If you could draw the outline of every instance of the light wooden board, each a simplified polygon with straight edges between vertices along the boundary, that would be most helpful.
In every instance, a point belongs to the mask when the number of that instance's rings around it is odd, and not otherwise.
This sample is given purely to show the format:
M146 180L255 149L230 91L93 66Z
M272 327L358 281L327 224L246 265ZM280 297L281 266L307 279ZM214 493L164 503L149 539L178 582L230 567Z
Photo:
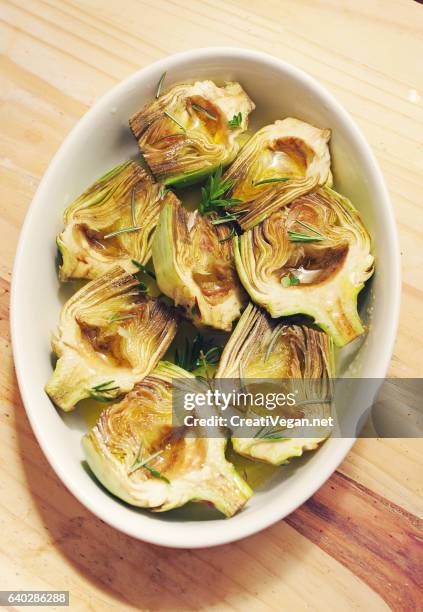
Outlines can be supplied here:
M413 610L422 609L421 538L423 448L420 440L359 440L337 472L313 498L284 521L251 538L222 548L194 551L162 549L135 541L109 528L83 508L64 488L48 465L30 429L19 396L12 364L8 315L11 270L20 227L36 187L51 158L70 129L95 100L129 73L165 55L198 46L237 45L266 51L302 67L328 87L349 110L366 135L380 163L390 189L400 233L404 272L402 316L389 374L398 377L422 376L423 246L423 6L409 0L204 0L8 0L0 2L0 237L0 461L0 589L50 588L71 590L72 610L186 609L191 608L277 610Z

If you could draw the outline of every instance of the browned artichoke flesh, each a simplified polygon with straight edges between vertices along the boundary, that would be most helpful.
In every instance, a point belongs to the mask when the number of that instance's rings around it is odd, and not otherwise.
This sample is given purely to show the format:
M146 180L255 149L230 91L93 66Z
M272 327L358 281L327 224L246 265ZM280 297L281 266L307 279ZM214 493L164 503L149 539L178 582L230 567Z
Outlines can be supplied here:
M216 374L216 378L240 378L255 378L314 378L322 376L332 376L334 372L333 344L331 338L324 333L311 327L300 325L290 325L276 321L269 316L264 310L250 303L244 311L229 339L223 351Z
M159 288L166 295L174 300L175 305L183 307L186 315L198 326L209 326L227 331L231 329L232 322L239 317L246 296L235 271L231 241L226 239L230 233L227 227L212 224L211 218L199 215L198 211L188 212L178 201L165 204L161 212L153 244L153 262Z
M325 187L297 199L290 205L273 214L262 223L235 239L234 248L237 271L245 288L254 302L266 308L273 318L302 313L314 318L316 323L330 335L338 346L343 346L365 331L357 310L357 295L373 272L373 260L370 237L357 212L349 201L329 188Z
M68 300L62 309L58 331L52 341L52 348L58 359L53 373L46 387L46 391L55 404L66 411L72 410L77 402L88 397L104 402L111 401L120 395L129 391L153 369L165 353L176 333L176 318L173 310L157 299L149 297L140 291L140 283L134 276L117 267L104 275L88 283Z
M224 180L232 180L233 184L226 197L242 200L239 204L230 206L229 212L237 214L239 223L244 230L252 228L277 210L301 196L326 183L331 184L330 157L328 143L331 133L329 129L320 129L297 119L287 118L260 129L248 142L224 175Z
M248 115L254 108L254 104L238 83L227 83L222 87L218 87L211 81L203 81L190 84L178 84L152 102L147 104L129 120L130 126L145 160L156 178L166 184L185 185L195 183L212 173L220 164L226 166L236 157L241 145L240 135L248 128ZM236 114L241 118L236 127L231 127L230 122Z
M128 161L109 172L92 185L67 208L64 214L65 228L57 238L57 242L62 258L59 274L62 281L81 278L92 279L102 275L117 264L130 272L137 271L134 261L142 265L146 264L151 256L152 239L162 204L176 198L173 193L166 191L152 179L150 175L137 163Z
M241 508L253 493L233 467L225 458L226 439L222 437L210 438L185 435L185 429L172 425L172 379L192 378L191 374L173 364L161 362L156 369L133 389L121 402L110 407L102 413L96 425L83 439L83 446L88 463L96 476L108 490L128 503L160 512L181 506L190 501L208 501L227 516L231 516Z
M278 393L288 380L295 382L295 388L301 387L301 400L313 400L309 405L301 406L301 402L282 416L300 418L305 417L329 417L331 408L325 401L331 393L331 381L335 368L334 361L333 342L324 332L302 325L288 325L274 321L263 311L250 303L241 317L222 354L216 378L241 378L243 390L259 392L275 392L275 386L267 379L277 379ZM320 429L313 431L314 437L290 437L290 430L278 431L271 428L258 428L253 437L232 437L232 444L235 451L243 456L280 466L292 457L302 455L304 450L314 450L331 432ZM249 408L247 417L257 416L261 410L253 405ZM315 398L325 400L321 403Z

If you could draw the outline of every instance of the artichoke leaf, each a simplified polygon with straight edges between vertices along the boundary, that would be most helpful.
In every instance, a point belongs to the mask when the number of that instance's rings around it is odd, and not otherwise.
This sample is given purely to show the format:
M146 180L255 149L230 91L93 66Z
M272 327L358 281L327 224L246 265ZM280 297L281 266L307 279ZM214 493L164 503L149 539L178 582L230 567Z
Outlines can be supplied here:
M291 205L276 212L259 225L234 239L234 251L237 270L242 283L254 302L266 308L273 318L301 313L313 317L317 325L330 334L337 346L343 346L365 331L357 310L357 296L372 273L374 259L370 251L371 241L357 211L347 199L326 186L314 192L298 198ZM287 278L295 279L295 283L285 282Z
M244 389L265 392L270 390L279 392L286 381L292 380L296 388L301 387L301 400L312 399L311 407L307 406L307 417L327 415L327 403L314 402L317 392L321 398L327 398L332 392L331 379L335 372L333 342L325 333L307 326L278 323L271 319L264 311L250 303L244 311L223 352L215 379L238 378L242 372L242 385ZM275 437L259 430L254 437L236 437L236 431L232 437L232 444L235 452L245 457L275 465L280 465L288 462L290 458L300 456L307 450L313 450L330 435L330 431L320 429L318 437L293 437L288 428ZM247 416L257 416L255 406L250 406ZM295 406L295 412L289 416L298 416L299 406ZM270 384L268 379L277 379L278 382Z
M168 348L176 333L176 318L172 310L160 301L139 292L139 281L121 268L115 267L109 272L85 285L66 302L61 313L58 331L52 340L52 348L58 359L53 373L45 389L54 403L65 411L71 411L77 402L88 397L107 402L129 391L155 367Z
M133 260L145 265L151 257L151 246L154 231L162 204L177 197L171 192L164 193L162 189L139 164L129 161L116 167L98 180L75 200L64 212L64 229L57 238L57 244L62 257L62 263L59 270L60 280L65 281L73 279L94 279L110 270L114 266L119 265L129 272L136 272Z
M172 379L193 378L192 374L167 361L161 363L120 402L109 407L102 413L96 425L83 439L83 447L88 464L96 476L110 492L130 504L160 512L179 507L190 501L208 501L226 516L232 516L243 506L253 493L245 481L239 476L234 467L225 457L226 437L214 438L184 436L184 428L172 426Z
M239 151L241 144L240 136L248 128L248 116L255 106L238 82L228 82L222 87L218 87L211 81L200 81L190 84L180 84L175 86L135 114L129 121L131 129L138 142L142 155L156 178L166 184L185 185L196 183L211 174L220 164L226 166L235 158ZM229 123L235 116L242 118L234 129Z
M178 201L163 205L153 242L153 262L158 286L163 293L174 300L175 305L183 307L187 318L191 319L197 327L210 326L218 329L230 331L233 321L239 317L246 295L236 274L231 241L227 239L229 228L213 224L209 216L201 216L198 211L188 212Z
M249 229L261 222L271 214L300 196L332 181L328 143L331 133L329 129L320 129L295 118L286 118L264 127L254 134L222 178L234 182L226 197L240 199L241 203L230 207L230 213L239 212L238 221L244 230Z

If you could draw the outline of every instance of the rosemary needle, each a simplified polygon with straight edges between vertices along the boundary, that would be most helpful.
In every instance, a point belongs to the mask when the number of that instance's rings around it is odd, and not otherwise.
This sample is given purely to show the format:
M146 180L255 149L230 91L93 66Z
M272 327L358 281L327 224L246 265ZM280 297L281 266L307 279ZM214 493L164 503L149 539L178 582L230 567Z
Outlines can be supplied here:
M115 315L110 318L110 322L116 322L125 320L133 318L136 316L135 313L127 313L129 314L124 314L118 315L120 314Z
M314 235L314 236L289 230L287 233L289 238L290 242L299 243L319 242L320 241L325 240L325 236Z
M264 179L254 183L254 186L258 186L271 183L281 182L285 182L289 180L289 178L285 177L276 177L274 178Z
M131 192L131 210L132 226L135 227L136 225L135 205L135 187L134 187Z
M214 121L218 120L217 119L215 116L210 113L207 109L200 105L195 103L192 103L192 108L202 113L208 118Z
M121 229L110 233L103 236L105 237L102 238L106 239L125 233L130 233L142 229L142 226L137 226L133 227L130 227Z
M164 111L164 114L170 119L184 131L182 132L186 132L186 130L184 126L172 115L167 111Z
M160 95L163 83L167 73L166 71L164 72L163 72L159 80L156 91L155 98L158 99Z
M298 219L297 218L295 222L302 226L311 231L317 235L322 237L323 238L324 238L323 234L322 234L315 228L311 225L305 222Z

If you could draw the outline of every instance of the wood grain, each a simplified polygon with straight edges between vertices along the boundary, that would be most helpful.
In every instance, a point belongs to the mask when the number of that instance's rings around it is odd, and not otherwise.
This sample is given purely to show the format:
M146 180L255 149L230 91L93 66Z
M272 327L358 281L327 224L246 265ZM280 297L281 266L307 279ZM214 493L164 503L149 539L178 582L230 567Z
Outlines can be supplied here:
M288 523L342 563L383 597L392 609L399 609L402 605L407 609L417 609L422 600L423 588L422 546L423 542L423 521L396 505L342 474L335 473L330 482L326 483L313 497L296 512L286 519Z
M389 374L395 377L421 376L423 359L422 330L423 294L422 233L423 149L423 6L409 0L249 0L79 0L4 0L0 2L0 337L0 488L0 589L46 588L71 590L71 610L177 610L206 608L268 610L415 610L422 609L421 540L423 450L420 440L360 439L334 476L301 508L263 533L234 544L214 549L190 551L163 549L138 542L111 529L88 512L66 490L49 467L32 434L21 403L13 370L8 319L10 277L20 226L39 181L55 151L77 120L106 90L135 70L167 54L199 46L234 45L264 50L293 63L315 76L337 96L362 128L380 163L390 189L400 233L404 278L401 323Z

